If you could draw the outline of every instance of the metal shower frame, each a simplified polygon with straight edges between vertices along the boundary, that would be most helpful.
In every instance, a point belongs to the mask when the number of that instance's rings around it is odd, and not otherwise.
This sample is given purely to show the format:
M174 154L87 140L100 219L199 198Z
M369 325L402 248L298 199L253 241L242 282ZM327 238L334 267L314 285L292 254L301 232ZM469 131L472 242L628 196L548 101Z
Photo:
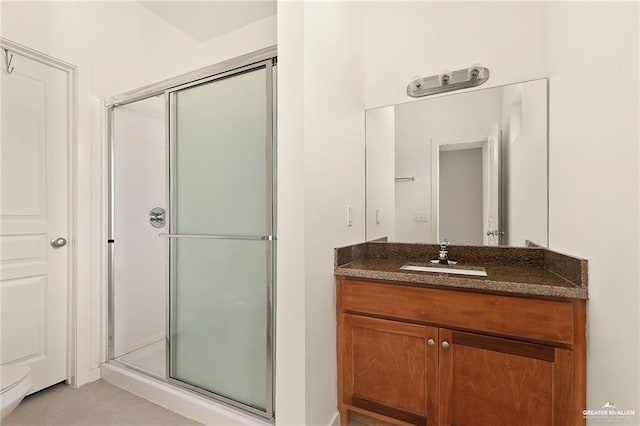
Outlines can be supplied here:
M171 101L177 91L256 69L265 68L267 88L267 136L267 202L269 207L267 213L268 235L260 237L269 243L269 255L267 259L267 348L266 370L267 374L266 405L265 410L198 388L170 377L170 320L169 316L171 299L170 291L171 271L167 274L167 302L166 346L167 350L165 382L216 400L272 422L275 420L275 314L276 246L277 242L276 215L276 173L277 65L277 47L273 46L197 70L109 98L104 101L108 163L107 170L107 277L107 327L106 358L107 362L147 375L157 378L142 369L114 360L114 257L115 251L114 228L114 136L113 125L115 108L153 97L163 96L165 100L165 116L166 120L165 139L167 156L171 154L174 128L174 105ZM173 207L171 188L171 175L173 167L170 163L166 184L168 205ZM163 237L177 238L190 236L163 234ZM167 253L167 259L170 259L171 253Z

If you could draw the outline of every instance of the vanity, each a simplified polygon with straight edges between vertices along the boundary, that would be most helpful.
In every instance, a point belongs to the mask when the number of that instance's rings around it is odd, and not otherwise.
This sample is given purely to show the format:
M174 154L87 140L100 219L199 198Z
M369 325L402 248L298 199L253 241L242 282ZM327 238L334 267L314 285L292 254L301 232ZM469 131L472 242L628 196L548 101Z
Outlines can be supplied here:
M463 275L454 272L427 272L401 268L406 265L435 267L429 260L438 258L438 246L431 244L370 242L335 249L337 300L338 406L342 424L457 426L518 425L576 425L585 423L582 413L586 397L585 305L587 297L587 261L542 248L452 246L448 257L458 260L457 269L484 271L487 276Z
M587 261L546 249L549 244L548 207L548 80L540 79L454 94L430 97L366 110L365 243L336 249L334 268L336 279L337 309L338 406L342 425L513 426L585 425L586 388L585 307L587 296Z

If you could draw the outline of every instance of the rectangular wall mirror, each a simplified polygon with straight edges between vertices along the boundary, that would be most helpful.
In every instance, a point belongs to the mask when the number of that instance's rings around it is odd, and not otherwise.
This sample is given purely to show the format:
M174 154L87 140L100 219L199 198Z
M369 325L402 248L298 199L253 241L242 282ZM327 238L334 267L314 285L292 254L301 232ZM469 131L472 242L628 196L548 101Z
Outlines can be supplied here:
M372 109L366 111L366 237L368 241L383 239L396 242L435 243L445 240L457 245L548 246L548 80L542 79L503 86L435 97Z

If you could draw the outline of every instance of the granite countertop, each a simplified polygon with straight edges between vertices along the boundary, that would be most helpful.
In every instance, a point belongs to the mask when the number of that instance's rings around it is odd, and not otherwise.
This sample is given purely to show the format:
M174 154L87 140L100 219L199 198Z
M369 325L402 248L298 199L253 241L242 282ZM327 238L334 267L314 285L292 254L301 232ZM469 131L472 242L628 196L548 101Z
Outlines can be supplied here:
M437 245L376 242L369 242L336 249L334 271L337 276L399 282L400 284L432 286L480 291L507 293L519 295L584 299L588 299L587 282L587 261L542 248L487 247L453 246L449 248L449 257L459 262L455 267L484 267L487 273L487 277L427 272L401 270L400 267L408 263L412 265L435 266L430 264L429 259L435 259L439 249Z

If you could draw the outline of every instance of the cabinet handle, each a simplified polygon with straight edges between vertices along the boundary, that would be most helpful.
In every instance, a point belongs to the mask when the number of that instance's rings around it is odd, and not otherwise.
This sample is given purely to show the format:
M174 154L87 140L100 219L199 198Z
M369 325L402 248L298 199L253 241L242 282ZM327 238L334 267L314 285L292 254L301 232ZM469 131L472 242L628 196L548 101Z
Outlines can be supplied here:
M450 346L449 342L445 341L443 341L441 345L443 349L448 349Z
M435 346L435 340L433 339L428 339L427 344L432 347Z

